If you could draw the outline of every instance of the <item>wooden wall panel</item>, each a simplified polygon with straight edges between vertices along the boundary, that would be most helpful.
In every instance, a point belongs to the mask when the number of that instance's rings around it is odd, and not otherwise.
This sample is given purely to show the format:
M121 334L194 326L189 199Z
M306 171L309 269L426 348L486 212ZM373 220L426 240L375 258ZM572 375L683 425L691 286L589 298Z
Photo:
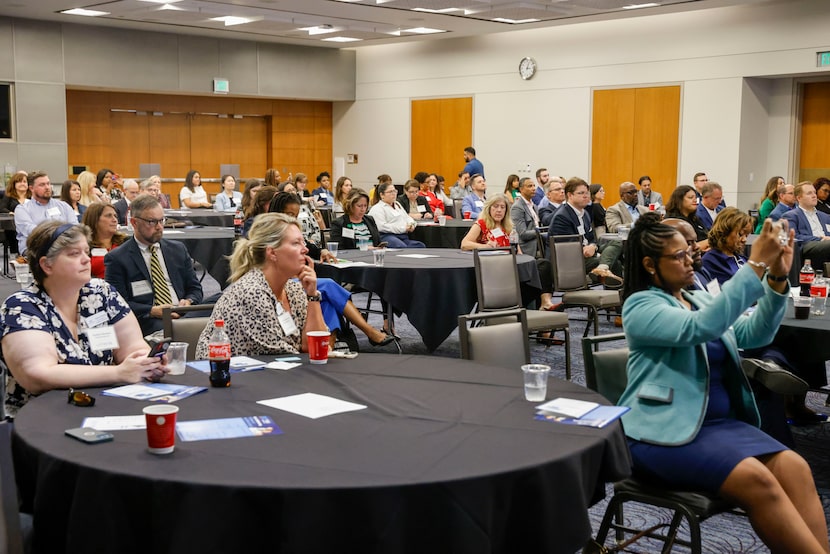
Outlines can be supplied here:
M603 184L606 191L605 205L609 206L619 201L619 184L628 180L636 184L640 176L649 175L652 179L654 189L662 193L665 201L676 185L679 138L680 86L633 88L594 91L592 122L592 161L591 182Z
M799 168L799 180L809 179L814 180L820 176L830 176L830 82L820 82L818 83L804 83L802 90L801 136Z
M117 168L109 167L123 176L136 178L139 174L140 164L150 160L149 137L149 120L152 116L143 115L127 112L110 112L110 127L109 136L111 160L118 160Z
M464 165L463 156L463 148L472 145L472 97L422 100L412 100L411 105L411 131L410 176L392 176L395 182L403 182L419 171L433 172L444 176L447 189L453 184Z
M241 119L232 119L230 127L230 148L229 163L238 163L240 167L240 176L258 175L263 168L267 167L267 150L261 147L266 143L267 131L267 117L245 117Z
M167 114L160 116L149 117L149 130L150 152L148 158L141 163L160 163L163 179L184 178L191 167L191 148L189 126L189 116L182 114ZM171 196L177 199L179 186ZM166 194L171 192L165 189Z

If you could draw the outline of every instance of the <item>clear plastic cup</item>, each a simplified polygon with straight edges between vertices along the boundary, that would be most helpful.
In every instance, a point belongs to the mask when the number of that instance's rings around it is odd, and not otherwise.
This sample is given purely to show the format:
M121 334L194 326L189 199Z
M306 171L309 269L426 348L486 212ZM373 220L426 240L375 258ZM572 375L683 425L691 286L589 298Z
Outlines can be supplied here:
M524 378L524 392L526 400L533 402L545 401L546 396L547 386L547 382L550 371L550 366L541 364L529 364L521 366Z

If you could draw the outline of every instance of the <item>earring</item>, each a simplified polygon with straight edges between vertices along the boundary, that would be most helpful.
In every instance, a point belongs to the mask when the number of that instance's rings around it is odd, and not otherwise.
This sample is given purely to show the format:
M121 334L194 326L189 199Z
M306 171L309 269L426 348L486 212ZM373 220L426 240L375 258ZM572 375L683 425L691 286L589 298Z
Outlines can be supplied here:
M653 271L649 271L649 274L653 275L656 273Z

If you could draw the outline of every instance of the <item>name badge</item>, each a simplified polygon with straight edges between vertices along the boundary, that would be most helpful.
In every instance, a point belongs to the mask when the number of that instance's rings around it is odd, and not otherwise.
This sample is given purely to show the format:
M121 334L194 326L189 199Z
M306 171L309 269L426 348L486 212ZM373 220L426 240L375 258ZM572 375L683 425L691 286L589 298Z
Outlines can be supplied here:
M491 231L491 235L495 238L500 238L504 236L504 233L502 229L497 227Z
M417 207L417 211L421 213L427 212L425 206L418 204Z
M62 215L61 214L60 210L56 207L52 207L47 209L47 214L50 218L53 217L59 217Z
M345 238L354 239L355 237L355 233L354 229L350 228L345 228L345 226L342 230L342 236Z
M830 224L825 224L825 230L826 232L830 232Z
M484 202L481 200L476 200L475 202L475 206L479 208L483 208Z
M93 351L100 352L118 349L119 345L118 339L114 327L110 325L100 327L85 329L88 342Z
M721 290L719 282L715 278L706 285L707 290L712 296L716 296L720 294Z
M320 194L319 192L319 199L325 199L329 196L325 193L321 192Z
M283 331L286 336L292 336L297 335L299 331L290 313L285 311L281 304L277 303L277 307L278 321Z
M87 328L92 328L97 327L108 322L108 315L105 311L101 311L85 318L84 317L84 322Z
M300 220L307 220L308 218L309 217L307 212L303 212L301 211L298 215L297 219Z
M152 289L149 282L146 280L139 281L135 281L130 284L133 296L140 296L148 294L152 294Z

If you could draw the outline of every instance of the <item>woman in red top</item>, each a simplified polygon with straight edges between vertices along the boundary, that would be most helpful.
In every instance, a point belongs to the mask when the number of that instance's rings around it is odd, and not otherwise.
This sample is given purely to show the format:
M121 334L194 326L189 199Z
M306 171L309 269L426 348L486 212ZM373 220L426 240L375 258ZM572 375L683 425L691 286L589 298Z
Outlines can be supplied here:
M104 279L105 275L104 256L97 253L96 249L103 249L109 251L126 241L130 237L118 231L118 223L116 209L111 205L96 202L90 205L85 212L82 219L82 223L90 228L92 238L89 244L91 251L91 273L92 277Z
M482 209L480 217L470 229L462 241L461 250L468 250L501 247L510 247L509 235L513 229L512 221L508 215L509 206L507 197L503 194L496 194L487 200Z
M443 199L438 196L436 188L437 184L437 177L433 174L428 174L420 186L419 195L426 197L430 208L430 211L437 217L444 214L445 206Z

